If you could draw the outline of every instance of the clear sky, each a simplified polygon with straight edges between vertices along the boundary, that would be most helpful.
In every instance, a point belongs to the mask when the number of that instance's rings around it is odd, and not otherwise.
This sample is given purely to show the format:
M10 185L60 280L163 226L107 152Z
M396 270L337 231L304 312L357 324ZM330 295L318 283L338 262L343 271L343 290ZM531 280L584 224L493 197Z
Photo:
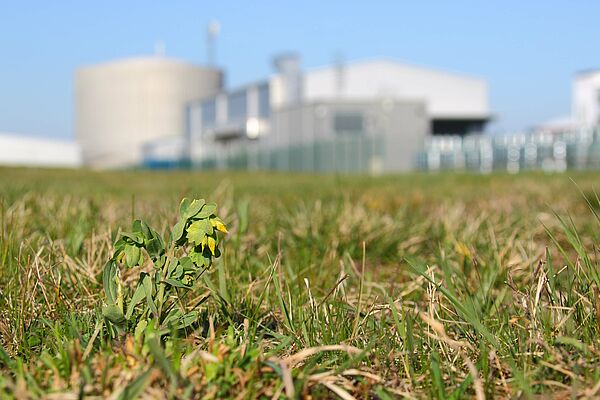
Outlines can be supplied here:
M76 67L123 57L152 54L157 40L165 42L167 55L199 63L206 60L205 30L208 21L218 19L221 25L217 55L218 64L225 68L229 86L261 78L271 71L271 56L279 51L292 50L302 54L304 68L330 64L339 53L348 61L381 57L478 76L489 80L491 107L497 119L491 130L504 132L526 128L539 122L569 113L571 84L574 73L580 70L600 67L600 1L512 1L336 1L166 1L132 1L0 0L0 131L63 138L73 137L73 72Z

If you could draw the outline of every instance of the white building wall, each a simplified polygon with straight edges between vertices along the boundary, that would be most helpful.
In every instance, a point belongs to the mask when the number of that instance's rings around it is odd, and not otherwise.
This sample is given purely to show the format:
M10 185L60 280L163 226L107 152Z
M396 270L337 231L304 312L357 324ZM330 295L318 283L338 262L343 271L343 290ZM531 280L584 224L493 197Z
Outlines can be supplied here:
M343 67L333 66L307 71L304 76L304 96L306 101L318 101L336 99L371 100L387 98L422 101L426 104L428 115L433 118L487 118L490 114L488 99L488 88L485 80L384 60L348 63Z
M593 72L582 73L576 76L573 87L573 105L572 114L573 120L578 126L586 128L594 127L600 125L600 71L591 71Z
M48 139L44 138L39 138L14 134L0 134L0 165L9 166L50 167L67 167L71 168L80 166L81 162L80 153L78 146L74 141Z
M203 68L178 61L159 57L148 57L119 61L78 69L75 78L75 124L76 136L81 146L84 164L105 169L139 165L142 161L142 145L157 138L184 136L186 132L186 104L191 101L216 94L222 87L222 73L218 70Z

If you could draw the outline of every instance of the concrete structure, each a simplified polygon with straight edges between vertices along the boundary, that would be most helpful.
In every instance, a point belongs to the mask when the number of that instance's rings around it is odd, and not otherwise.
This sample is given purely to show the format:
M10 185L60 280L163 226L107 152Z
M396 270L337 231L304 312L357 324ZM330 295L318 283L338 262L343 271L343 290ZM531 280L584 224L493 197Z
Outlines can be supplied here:
M263 135L261 128L247 127L243 136L233 136L233 131L229 131L229 136L213 136L199 143L204 151L192 159L195 165L200 168L270 169L288 171L359 172L380 173L386 171L405 171L414 168L414 155L422 149L429 130L423 104L419 102L398 101L384 102L322 101L285 106L274 112L269 120L269 134Z
M321 68L302 73L297 58L288 56L288 59L276 59L278 70L270 78L230 91L223 91L215 96L191 103L188 108L188 136L185 148L192 163L201 167L268 168L290 170L360 171L369 172L410 170L416 166L416 154L423 149L426 137L430 135L447 134L463 135L482 131L490 115L486 81L385 60L367 61ZM323 157L330 160L321 164L317 154L319 145L330 149ZM353 152L357 155L348 162L354 164L330 162ZM380 146L381 152L372 152L372 146ZM371 157L366 161L360 158L361 154Z
M7 166L50 167L61 167L73 168L81 165L81 161L79 149L75 142L71 141L39 138L14 134L0 133L0 165Z
M163 57L142 57L111 62L83 68L76 71L75 78L75 129L77 139L81 146L84 165L101 168L118 168L141 165L142 161L142 145L155 139L169 137L184 137L186 130L186 104L191 101L216 94L222 89L222 71L206 68Z
M591 128L600 126L600 70L588 70L580 73L576 75L573 86L572 111L573 120L580 128Z
M309 71L305 74L304 89L304 97L306 101L339 99L360 99L364 101L375 101L383 99L398 99L424 102L431 125L431 134L464 134L482 131L485 123L490 117L487 84L485 80L406 64L388 60L371 60L339 66L330 66Z

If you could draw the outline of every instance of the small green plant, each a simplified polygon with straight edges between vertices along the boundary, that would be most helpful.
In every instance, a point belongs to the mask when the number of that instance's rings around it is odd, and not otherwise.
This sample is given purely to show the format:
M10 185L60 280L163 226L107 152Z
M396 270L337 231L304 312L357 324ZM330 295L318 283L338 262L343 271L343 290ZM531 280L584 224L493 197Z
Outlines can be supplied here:
M194 200L183 198L179 210L180 219L174 226L168 241L142 221L134 220L132 233L123 233L115 243L115 252L106 264L103 273L103 283L106 299L102 311L111 332L141 332L150 324L160 332L185 329L199 320L199 313L197 309L187 309L181 298L188 291L194 288L199 278L212 264L214 258L218 258L221 253L219 247L221 233L227 233L226 227L222 220L216 216L217 205L213 203L206 203L204 199ZM153 264L152 272L140 271L134 291L127 291L121 278L121 269L143 266L147 256Z

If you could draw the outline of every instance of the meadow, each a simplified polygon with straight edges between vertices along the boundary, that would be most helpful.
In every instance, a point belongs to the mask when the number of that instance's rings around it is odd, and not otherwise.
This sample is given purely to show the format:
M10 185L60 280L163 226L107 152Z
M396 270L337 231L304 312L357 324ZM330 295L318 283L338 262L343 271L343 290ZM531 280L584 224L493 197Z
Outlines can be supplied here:
M600 228L599 173L570 172L563 174L528 173L519 175L417 174L378 177L229 172L104 172L2 168L0 172L0 398L96 399L165 398L347 398L592 398L600 396L600 270L599 260ZM181 307L198 312L199 320L183 329L159 334L152 342L147 334L110 332L103 316L103 269L121 232L131 231L133 219L142 219L167 239L178 218L179 203L183 197L202 198L218 204L218 212L229 232L220 244L222 255L185 295L174 299ZM141 266L122 269L123 290L131 294L140 272L153 269L147 256Z

